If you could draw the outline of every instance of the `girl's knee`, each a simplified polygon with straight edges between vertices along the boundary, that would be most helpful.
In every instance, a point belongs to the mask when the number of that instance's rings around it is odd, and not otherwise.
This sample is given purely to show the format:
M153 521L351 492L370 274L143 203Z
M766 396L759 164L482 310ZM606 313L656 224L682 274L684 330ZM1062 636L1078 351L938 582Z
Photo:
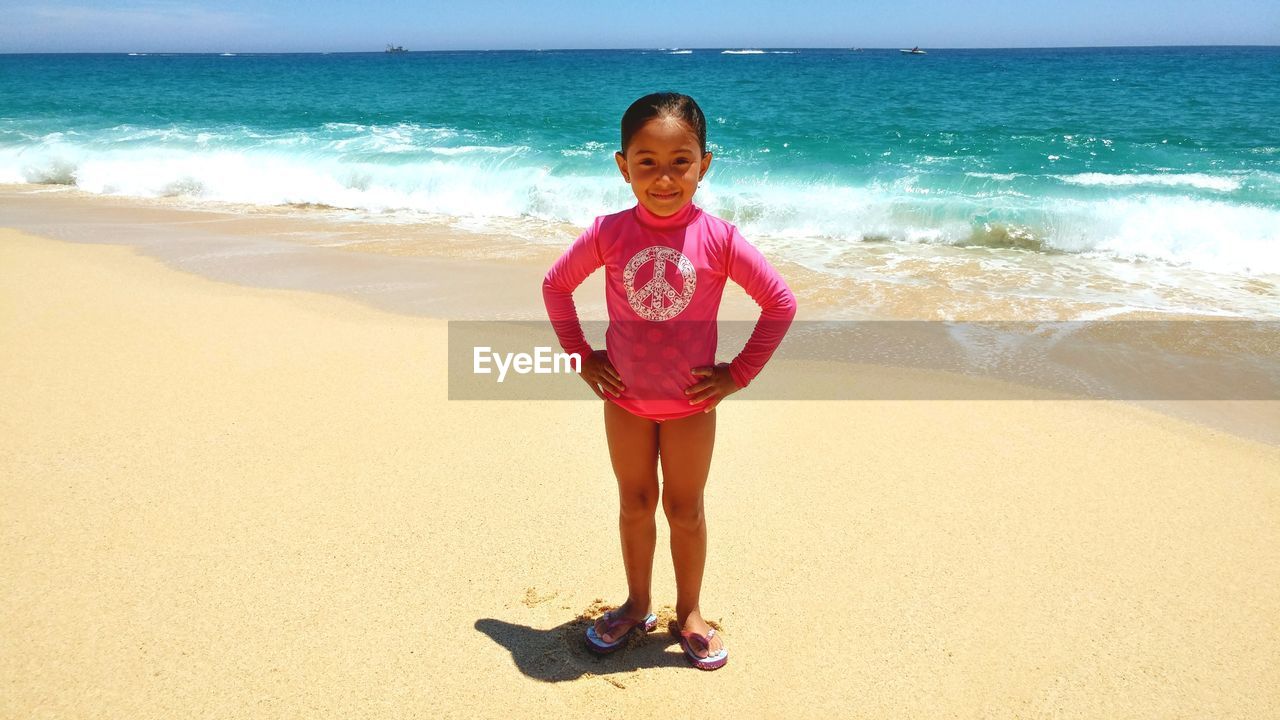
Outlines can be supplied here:
M651 488L644 487L625 489L620 492L620 509L623 517L653 517L656 512L659 494L656 485Z
M663 501L664 512L671 528L687 531L696 531L705 524L705 516L703 503L701 498L694 500L685 500L673 498L664 494Z

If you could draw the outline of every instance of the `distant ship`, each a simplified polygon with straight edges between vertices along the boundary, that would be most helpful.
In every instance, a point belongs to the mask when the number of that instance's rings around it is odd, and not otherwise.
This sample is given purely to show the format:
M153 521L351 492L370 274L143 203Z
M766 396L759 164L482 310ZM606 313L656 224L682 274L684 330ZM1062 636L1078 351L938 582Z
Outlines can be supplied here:
M919 55L923 55L927 54L925 50L921 50L918 46L911 49L900 49L900 53L906 54Z
M387 44L385 51L387 53L404 53L408 52L403 46L393 45Z

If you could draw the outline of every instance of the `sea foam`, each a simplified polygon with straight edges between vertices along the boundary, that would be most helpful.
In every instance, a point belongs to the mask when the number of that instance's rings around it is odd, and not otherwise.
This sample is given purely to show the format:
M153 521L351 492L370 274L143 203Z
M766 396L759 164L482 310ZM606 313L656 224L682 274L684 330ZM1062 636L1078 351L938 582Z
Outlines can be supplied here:
M545 150L519 143L503 144L464 129L403 123L384 125L330 123L309 131L266 132L242 127L143 127L123 125L92 132L10 133L0 145L0 182L72 185L93 193L266 205L316 205L391 216L433 215L474 222L535 219L548 222L547 241L561 242L553 227L588 224L594 216L633 205L635 199L612 167L611 146L596 140ZM1034 252L1081 254L1127 261L1154 261L1220 273L1280 273L1280 210L1268 205L1230 199L1242 187L1238 179L1204 174L1079 174L1057 178L1057 182L1108 190L1095 198L1053 194L1051 186L1023 193L986 188L991 183L1045 182L1022 174L958 172L924 164L896 179L878 176L859 182L758 173L752 153L718 152L719 159L697 196L702 207L735 223L765 246L805 255L818 264L865 237L898 242L1016 249ZM1151 193L1151 187L1181 188L1210 195ZM950 186L925 179L954 176L960 181Z
M1092 172L1065 176L1058 175L1053 177L1069 184L1093 186L1125 187L1132 186L1185 186L1227 192L1238 190L1241 186L1240 181L1227 177L1215 176L1199 173L1177 174L1109 174Z

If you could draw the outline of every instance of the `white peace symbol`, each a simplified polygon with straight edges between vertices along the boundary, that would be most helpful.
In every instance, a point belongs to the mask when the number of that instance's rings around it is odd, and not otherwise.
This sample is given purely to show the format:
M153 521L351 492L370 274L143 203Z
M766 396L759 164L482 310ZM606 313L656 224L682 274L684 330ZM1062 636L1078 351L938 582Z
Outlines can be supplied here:
M643 318L653 321L664 321L673 318L685 309L693 296L696 285L696 274L692 262L678 250L664 246L652 246L637 252L624 268L623 279L629 302L634 311ZM683 280L683 288L679 292L667 282L665 275L667 262L674 263ZM654 262L652 278L639 289L635 289L635 278L638 270L650 261Z

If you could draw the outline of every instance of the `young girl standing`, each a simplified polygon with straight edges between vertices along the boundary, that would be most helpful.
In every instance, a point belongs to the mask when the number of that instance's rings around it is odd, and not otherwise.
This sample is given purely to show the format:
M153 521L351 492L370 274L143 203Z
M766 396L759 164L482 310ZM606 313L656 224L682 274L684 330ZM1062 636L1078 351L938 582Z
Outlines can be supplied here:
M621 545L628 586L627 602L601 617L586 633L589 646L601 654L621 648L633 632L654 630L658 620L651 610L651 576L656 543L655 512L660 497L668 523L677 588L676 621L670 628L694 666L709 670L724 666L729 655L721 639L702 617L699 599L708 543L703 499L714 443L717 404L746 385L759 373L785 335L797 308L794 295L780 276L734 226L701 210L691 202L699 183L710 167L713 155L706 151L706 117L691 97L674 93L655 93L636 100L621 118L621 151L614 154L619 170L639 201L633 209L597 218L548 272L542 287L548 314L564 350L582 357L581 376L604 403L604 425L619 492ZM738 282L763 309L745 348L729 363L715 363L717 313L726 279ZM598 267L606 267L606 297L609 319L605 350L593 350L585 340L572 298L572 291ZM658 465L664 482L659 490Z

